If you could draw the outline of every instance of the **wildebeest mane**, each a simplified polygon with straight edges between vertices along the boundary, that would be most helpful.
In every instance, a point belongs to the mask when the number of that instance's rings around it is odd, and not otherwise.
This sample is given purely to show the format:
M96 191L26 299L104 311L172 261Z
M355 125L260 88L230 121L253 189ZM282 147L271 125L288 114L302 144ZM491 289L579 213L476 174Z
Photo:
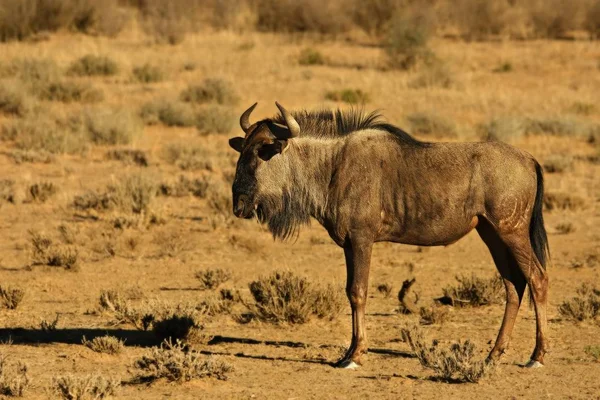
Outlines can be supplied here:
M352 108L348 110L308 110L292 111L291 113L298 123L300 127L302 136L321 138L330 138L348 135L362 130L371 129L381 130L389 133L402 144L420 147L428 146L428 142L423 142L416 139L401 129L391 124L384 122L381 114L377 111L368 113L361 109ZM284 117L280 114L269 120L281 124L285 124Z

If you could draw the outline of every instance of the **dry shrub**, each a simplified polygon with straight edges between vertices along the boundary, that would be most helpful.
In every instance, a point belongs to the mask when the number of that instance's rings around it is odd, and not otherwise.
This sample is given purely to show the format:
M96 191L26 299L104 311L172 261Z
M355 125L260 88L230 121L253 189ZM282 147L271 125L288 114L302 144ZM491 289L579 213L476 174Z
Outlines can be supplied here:
M405 328L401 331L403 341L407 342L423 367L432 369L437 376L446 381L469 382L476 383L493 372L495 368L494 364L476 360L475 345L468 340L452 344L449 348L441 348L438 341L434 340L431 345L426 344L423 333L416 325L412 327Z
M59 121L43 113L32 115L26 119L21 119L5 124L2 128L1 132L3 139L13 141L18 150L29 151L47 152L53 154L60 154L64 153L71 154L81 153L88 148L88 138L84 131L77 126L68 124L63 121Z
M100 101L104 99L104 95L102 91L93 87L92 85L86 82L60 80L58 81L50 82L35 89L39 98L44 100L53 101L57 101L65 103L78 102L91 103Z
M585 353L592 357L596 362L600 362L600 345L589 345L584 348Z
M231 82L225 80L220 78L206 78L199 84L192 84L182 91L180 95L181 100L187 102L199 104L208 103L212 102L223 105L234 105L238 103L239 98Z
M527 134L536 135L547 134L555 136L561 136L587 138L597 129L597 126L583 120L569 116L564 117L542 118L529 118L525 121Z
M392 19L388 33L384 43L389 65L393 68L405 70L412 68L421 63L430 64L435 57L427 45L430 37L430 30L431 22L429 16L424 14L412 13L397 13Z
M181 43L184 39L187 33L196 29L206 13L205 1L199 0L151 0L147 1L137 1L133 4L141 9L141 25L143 30L154 38L156 42L174 45Z
M160 307L156 303L146 302L140 305L134 306L131 301L119 292L112 290L102 290L100 296L99 301L101 310L112 313L117 324L130 323L138 329L146 331L151 328L156 318L156 310Z
M138 82L145 83L153 83L162 81L164 78L164 73L161 68L151 64L147 63L133 68L132 73L135 78Z
M28 374L28 367L24 364L20 362L13 364L8 364L6 356L0 355L0 395L12 397L23 397L27 388L31 385L31 380Z
M478 131L483 140L494 140L512 143L520 139L526 133L526 124L521 118L513 117L497 117L488 122L478 126Z
M231 279L232 275L230 271L219 268L214 269L208 269L197 271L194 276L199 280L200 288L203 289L215 290L221 285Z
M503 62L498 66L492 70L492 72L497 73L507 73L513 71L513 67L512 63L505 61L507 62Z
M481 40L493 35L497 35L503 32L506 26L510 21L507 14L509 7L509 3L505 0L460 0L452 5L452 19L460 31L463 38L469 40Z
M544 161L543 166L544 170L549 173L561 173L572 170L573 166L573 157L568 155L558 154L551 155Z
M41 182L30 185L27 190L27 196L28 200L34 202L43 203L53 196L58 192L58 187L54 184L50 182Z
M146 103L142 107L140 111L140 116L145 123L151 125L156 124L160 122L168 126L190 127L195 125L197 121L196 114L191 106L187 104L175 101L169 101L162 99Z
M170 341L174 340L191 341L199 340L204 341L205 336L202 332L203 328L200 323L200 319L203 314L197 307L189 305L178 305L172 308L166 307L161 308L155 310L154 319L152 325L152 329L157 338L162 341L165 340Z
M42 163L47 164L51 163L55 161L55 157L49 152L45 150L18 150L18 149L10 152L9 154L10 156L16 164L29 163Z
M457 286L449 286L444 289L444 296L451 300L452 305L457 306L471 306L475 307L496 304L501 304L504 300L504 287L502 279L497 275L491 278L482 278L472 274L470 277L465 275L455 277L458 282Z
M570 109L573 113L587 116L592 114L596 109L596 105L592 103L583 102L581 101L575 101L570 108ZM600 6L600 1L598 3ZM599 8L599 12L600 14L600 10Z
M294 33L295 32L302 32L324 34L338 34L347 31L352 27L347 5L342 2L335 1L325 2L314 0L297 1L293 0L258 0L255 2L256 18L256 27L259 31L282 32Z
M561 303L558 309L559 313L565 318L576 321L585 321L589 320L593 321L600 317L600 291L594 287L584 283L576 291L577 295L574 297Z
M82 342L83 345L89 348L93 351L98 353L111 354L118 354L122 352L124 348L124 341L121 340L113 336L105 335L106 336L96 337L91 340L87 340L84 335Z
M221 289L218 294L216 293L207 297L201 302L200 302L196 308L202 313L209 316L214 316L222 314L231 314L234 304L242 300L238 291L233 291L229 289Z
M196 114L196 126L200 134L216 133L221 134L230 133L237 121L236 115L231 108L218 105L209 105L200 108Z
M586 11L584 21L584 26L592 36L597 39L600 38L600 0L596 0L591 3L590 7Z
M209 208L213 215L211 216L217 219L213 221L214 225L221 221L227 225L233 220L232 210L233 206L232 201L231 189L223 183L217 183L212 186L212 189L207 197Z
M209 152L205 149L201 147L195 147L182 143L171 143L164 148L162 156L164 160L168 163L176 166L183 170L203 170L213 171L213 163Z
M69 400L102 399L112 397L121 385L120 379L116 378L106 378L101 375L92 374L78 377L71 375L53 377L52 382L52 389L55 395L64 400Z
M360 89L347 89L349 88L335 91L327 91L324 99L337 102L342 102L350 104L364 104L369 102L369 95L365 92Z
M428 88L437 87L447 89L451 88L457 85L451 72L447 65L443 61L436 60L425 67L413 80L408 83L408 87L414 89Z
M15 288L8 286L4 286L4 287L0 285L0 300L3 307L12 310L16 309L23 299L25 294L24 290L19 288Z
M58 324L60 315L61 314L57 313L54 319L50 321L43 318L40 322L40 330L45 333L56 331Z
M25 88L17 82L6 81L4 82L0 82L0 113L22 117L31 111L31 103L25 92Z
M53 59L23 58L18 58L12 60L9 64L0 68L0 76L12 76L17 78L32 85L39 84L44 82L55 81L59 78L61 74L59 68Z
M419 311L420 319L420 324L425 325L431 325L438 324L440 325L446 322L448 318L448 310L446 307L435 305L428 307L421 307Z
M229 238L229 243L235 248L244 250L249 253L260 253L264 247L262 243L258 241L256 237L252 236L251 237L232 234Z
M326 60L322 53L317 50L313 48L308 47L303 49L300 53L298 57L298 63L303 66L318 65L322 65L326 64Z
M543 201L544 207L547 211L558 210L568 210L575 211L583 209L586 207L586 202L583 198L576 195L571 194L562 192L546 192Z
M169 381L184 382L209 377L214 377L221 380L226 380L229 373L233 371L233 367L229 364L217 358L207 357L193 351L186 345L179 341L164 341L159 348L152 348L149 354L135 361L135 367L141 370L143 374L140 378L145 381L165 378Z
M68 270L76 271L78 267L78 262L79 252L76 246L55 244L51 238L41 233L33 231L29 231L32 249L31 256L32 263L36 265L61 266Z
M13 180L7 179L1 179L0 182L0 200L5 201L10 203L14 203L15 201L15 194L14 187L15 183Z
M210 184L210 180L206 177L190 179L182 175L181 174L176 181L163 183L160 186L160 193L165 196L183 197L191 194L194 196L201 198L206 198Z
M537 0L528 4L529 8L529 14L534 33L537 37L548 38L564 38L568 32L578 27L578 15L580 2L571 0Z
M109 160L115 160L120 161L126 164L131 164L146 167L150 164L149 159L145 151L141 150L133 149L114 149L106 152L105 158Z
M457 137L457 130L455 125L453 122L433 113L418 112L408 115L406 118L411 128L411 132L418 135L428 136L437 138L444 137Z
M106 56L99 56L91 54L88 54L71 63L67 71L68 75L85 76L109 76L116 75L119 71L118 63Z
M377 286L377 291L382 294L386 298L390 297L391 294L393 289L392 285L388 283L384 283Z
M379 36L385 32L389 27L390 22L395 15L393 11L398 9L404 3L400 0L354 0L352 6L352 19L354 23L367 33L374 36Z
M128 144L141 135L143 127L141 122L137 116L125 109L96 108L86 110L83 114L83 123L91 141L97 144L108 145Z
M555 228L558 234L567 234L575 232L575 226L570 222L565 222L557 224Z
M330 286L324 288L311 283L306 278L295 276L292 272L287 271L283 272L275 272L269 276L260 278L250 283L249 288L254 300L253 304L247 305L254 316L260 320L272 323L281 323L300 324L308 322L313 314L320 318L334 319L340 313L344 303L344 296L342 291Z

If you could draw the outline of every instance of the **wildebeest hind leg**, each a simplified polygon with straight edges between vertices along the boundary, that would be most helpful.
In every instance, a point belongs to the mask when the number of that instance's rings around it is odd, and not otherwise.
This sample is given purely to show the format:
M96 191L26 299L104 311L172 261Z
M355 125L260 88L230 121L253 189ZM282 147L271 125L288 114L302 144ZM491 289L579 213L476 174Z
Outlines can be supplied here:
M478 233L487 246L493 258L495 264L503 280L506 291L506 303L504 317L494 347L489 353L488 360L494 361L499 359L501 355L505 352L509 344L512 332L526 286L526 280L510 250L502 240L489 222L482 217L477 227Z
M356 368L361 363L360 358L367 350L367 342L365 320L365 312L368 284L368 279L371 255L373 242L368 240L351 240L344 247L344 251L346 260L347 276L346 293L350 302L352 313L352 340L349 348L343 358L336 363L336 367L349 368Z

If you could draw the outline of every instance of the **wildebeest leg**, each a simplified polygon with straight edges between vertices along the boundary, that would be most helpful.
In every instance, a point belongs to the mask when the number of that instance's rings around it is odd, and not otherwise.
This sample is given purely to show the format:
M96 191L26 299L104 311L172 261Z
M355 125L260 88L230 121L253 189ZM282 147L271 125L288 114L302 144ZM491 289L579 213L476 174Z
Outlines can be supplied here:
M537 367L542 365L544 356L547 351L547 342L546 338L547 322L547 315L546 311L547 307L548 281L547 273L538 260L532 248L528 232L523 232L519 235L515 234L503 236L503 240L507 243L514 257L530 288L536 316L536 345L527 367Z
M344 368L356 368L360 363L360 356L367 351L367 343L365 321L365 312L368 284L368 279L373 241L364 240L352 240L344 246L344 251L346 260L347 276L346 293L350 302L352 311L352 339L351 344L344 357L336 363L336 366Z
M511 252L498 235L492 226L488 221L480 217L480 222L477 228L478 233L487 246L493 258L495 264L503 280L506 291L506 303L504 317L495 344L488 357L488 360L495 361L505 352L509 344L512 332L526 286L525 278Z

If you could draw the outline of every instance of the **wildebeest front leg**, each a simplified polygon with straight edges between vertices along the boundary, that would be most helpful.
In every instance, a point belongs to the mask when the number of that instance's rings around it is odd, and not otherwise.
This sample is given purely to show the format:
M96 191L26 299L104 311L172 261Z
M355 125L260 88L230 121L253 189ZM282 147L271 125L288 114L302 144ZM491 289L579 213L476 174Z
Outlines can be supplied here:
M344 357L337 362L336 366L344 368L355 368L361 363L360 358L367 350L367 344L365 320L365 311L367 295L371 254L373 242L366 240L351 240L344 247L347 271L347 276L346 293L350 302L352 311L352 339L351 344Z

